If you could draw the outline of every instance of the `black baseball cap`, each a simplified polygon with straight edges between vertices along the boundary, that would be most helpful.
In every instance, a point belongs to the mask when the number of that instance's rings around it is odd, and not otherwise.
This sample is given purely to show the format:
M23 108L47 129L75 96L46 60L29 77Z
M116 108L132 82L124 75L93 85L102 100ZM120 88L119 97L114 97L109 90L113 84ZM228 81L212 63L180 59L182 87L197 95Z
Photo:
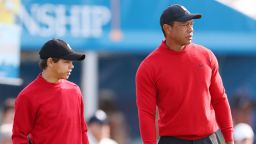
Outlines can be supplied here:
M109 122L107 116L107 114L102 110L97 110L93 116L88 120L88 124L94 124L92 123L102 125L110 123Z
M160 24L162 28L164 24L169 24L175 21L185 22L186 21L193 19L199 19L203 16L200 14L191 14L184 6L177 4L173 4L175 5L171 5L167 7L168 8L164 10L160 18Z
M53 39L48 41L42 46L42 47L39 53L41 59L47 59L51 57L52 58L59 58L67 60L76 60L80 61L85 59L85 54L74 52L76 51L73 51L69 44L64 41L65 40L57 39Z

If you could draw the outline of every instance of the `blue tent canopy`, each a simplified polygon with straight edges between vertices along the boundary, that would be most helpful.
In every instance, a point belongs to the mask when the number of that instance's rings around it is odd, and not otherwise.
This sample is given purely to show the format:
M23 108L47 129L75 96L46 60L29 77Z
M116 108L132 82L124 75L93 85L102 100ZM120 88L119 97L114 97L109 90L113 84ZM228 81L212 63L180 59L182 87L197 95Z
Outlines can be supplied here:
M194 42L201 44L220 54L256 54L256 21L245 15L216 1L198 1L174 0L170 3L170 1L166 0L159 1L155 0L145 2L132 0L113 0L109 1L97 0L82 1L78 0L71 3L67 1L53 0L50 5L47 1L29 0L31 1L24 1L25 10L22 12L25 19L31 19L31 24L23 19L22 50L36 51L47 40L56 37L62 38L68 41L72 47L82 51L90 50L95 51L122 52L149 52L156 48L163 38L164 38L159 24L159 18L162 12L168 5L176 3L183 5L193 13L200 13L204 16L199 20L195 20L194 35ZM39 28L46 29L55 24L56 33L50 31L49 34L42 35L39 30L36 32L31 30L33 22ZM58 34L57 27L61 16L71 21L66 24L62 34ZM78 24L81 28L71 28L71 23L75 23L77 19L69 17L74 16L75 11L80 14ZM100 25L97 36L93 36L93 27ZM78 31L86 31L91 31L91 35L79 35ZM52 23L43 21L42 19L53 20ZM64 9L64 16L59 13ZM77 35L72 34L76 29ZM113 39L113 32L117 39ZM100 13L101 9L105 12ZM41 12L45 9L45 13ZM87 16L92 19L87 19ZM51 5L52 9L49 8ZM63 9L60 8L62 5Z

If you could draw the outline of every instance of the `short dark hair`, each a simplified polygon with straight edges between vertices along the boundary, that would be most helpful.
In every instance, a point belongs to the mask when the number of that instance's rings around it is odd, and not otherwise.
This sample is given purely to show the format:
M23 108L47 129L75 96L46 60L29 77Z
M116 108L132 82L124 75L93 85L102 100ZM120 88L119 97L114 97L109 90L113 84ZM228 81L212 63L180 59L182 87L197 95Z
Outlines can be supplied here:
M49 59L41 59L39 63L39 67L43 70L47 68L47 60ZM58 58L52 58L54 63L56 63L61 59Z
M165 37L166 37L166 34L164 30L163 26L161 26L162 31ZM167 25L173 26L174 22L172 22Z

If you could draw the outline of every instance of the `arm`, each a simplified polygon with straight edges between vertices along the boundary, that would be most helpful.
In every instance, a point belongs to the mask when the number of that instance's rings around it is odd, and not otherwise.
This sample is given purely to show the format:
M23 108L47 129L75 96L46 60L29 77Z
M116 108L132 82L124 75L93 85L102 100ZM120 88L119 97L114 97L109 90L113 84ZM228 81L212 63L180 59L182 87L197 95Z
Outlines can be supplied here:
M82 97L82 94L81 96L81 121L82 135L83 137L82 138L83 144L89 144L89 142L87 134L87 127L84 116L84 105ZM80 93L81 95L81 92L79 89Z
M212 75L210 89L211 96L212 100L211 102L213 107L215 111L216 117L217 122L222 132L226 142L229 144L233 144L233 126L231 112L227 97L218 69L218 63L216 57L211 53L212 54L211 59L212 71Z
M82 135L83 137L82 138L83 144L89 144L89 142L87 134L87 126L85 122L85 120L83 117L81 123L82 122L81 126L82 124ZM82 113L84 113L84 110L82 110ZM84 115L82 115L83 116L84 118Z
M138 110L138 114L140 127L140 131L142 138L144 144L156 144L156 129L155 124L156 104L156 91L155 85L153 81L151 73L149 71L145 65L141 65L138 70L137 72L136 79L136 99Z
M33 104L29 102L28 97L25 97L27 96L21 94L16 98L15 105L15 113L14 118L13 129L12 138L13 144L28 144L28 139L27 137L31 129L34 122L35 116L35 111L32 105Z

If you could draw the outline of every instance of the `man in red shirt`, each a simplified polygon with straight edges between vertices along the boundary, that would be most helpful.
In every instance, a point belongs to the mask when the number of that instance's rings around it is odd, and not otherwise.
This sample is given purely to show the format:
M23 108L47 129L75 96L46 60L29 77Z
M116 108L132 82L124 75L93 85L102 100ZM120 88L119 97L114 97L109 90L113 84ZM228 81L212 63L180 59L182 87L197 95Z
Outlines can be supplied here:
M69 45L65 41L58 39L52 39L44 44L39 53L41 60L40 65L42 72L27 86L22 90L16 99L15 106L15 112L13 130L12 138L13 144L28 144L28 140L34 144L88 144L87 132L87 128L84 117L84 106L80 89L77 85L67 80L74 66L72 62L74 60L82 61L86 55L74 52Z
M201 18L201 14L192 14L183 6L176 4L168 7L162 14L160 20L160 24L165 38L157 49L150 54L143 60L138 69L136 76L136 97L141 134L144 144L157 144L155 120L157 106L159 116L158 125L160 139L158 143L163 144L220 144L223 139L218 131L220 129L227 144L233 144L233 127L230 108L223 84L218 70L219 68L217 60L214 54L208 49L203 46L192 43L193 29L193 19L197 19Z

